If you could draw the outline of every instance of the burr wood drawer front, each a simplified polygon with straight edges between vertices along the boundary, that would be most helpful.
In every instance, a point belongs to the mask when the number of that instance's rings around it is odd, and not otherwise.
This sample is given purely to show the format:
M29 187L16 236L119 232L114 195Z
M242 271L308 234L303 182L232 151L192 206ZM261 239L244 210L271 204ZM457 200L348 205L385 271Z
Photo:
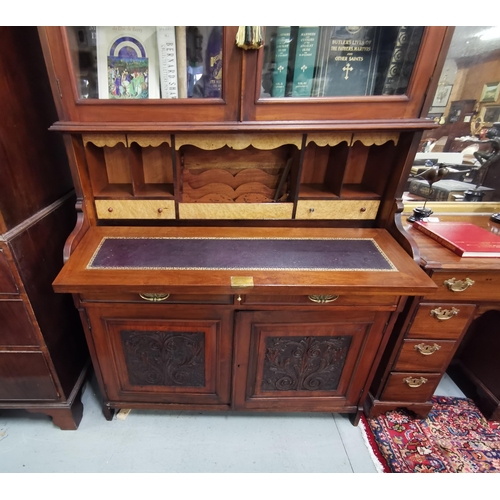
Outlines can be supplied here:
M303 219L308 220L323 219L340 220L355 219L372 220L376 218L380 202L377 200L299 200L297 206L296 219Z
M444 372L457 345L456 341L443 340L413 339L408 339L403 342L402 347L394 366L394 370L401 371Z
M145 291L141 293L124 292L120 293L98 292L80 294L81 300L85 302L120 302L125 303L129 302L140 303L165 303L180 304L184 303L189 304L232 304L234 299L232 294L216 294L212 295L206 294L169 294L168 291L155 293Z
M245 295L241 295L241 303L245 305L295 305L318 306L384 306L387 308L396 308L399 301L399 296L383 295L362 295L358 296L348 295L342 295L318 293L319 294L301 295L255 295L251 294Z
M438 373L404 372L391 372L388 379L380 399L386 401L419 402L425 402L430 400L440 380L442 375Z
M103 219L152 219L156 220L171 219L175 219L175 202L172 200L95 200L96 209L98 218Z
M405 337L409 338L440 339L458 339L474 313L475 306L471 304L459 304L428 303L420 305L416 314L411 324L409 331Z
M275 220L281 220L292 219L293 207L293 203L179 203L179 219L191 219L195 220L204 219L250 220L254 219Z
M433 294L428 296L428 300L467 301L500 301L500 272L490 271L472 272L456 271L440 271L434 273L431 277L438 286L438 290ZM492 261L497 259L492 258Z

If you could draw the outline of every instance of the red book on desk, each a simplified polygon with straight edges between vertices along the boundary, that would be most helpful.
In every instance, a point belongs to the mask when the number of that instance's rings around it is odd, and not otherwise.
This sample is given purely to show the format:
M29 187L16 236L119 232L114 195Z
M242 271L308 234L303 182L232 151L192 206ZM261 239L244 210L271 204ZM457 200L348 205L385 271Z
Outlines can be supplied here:
M500 257L500 237L489 231L481 228L471 223L453 222L422 222L418 221L413 223L413 227L435 240L461 257Z

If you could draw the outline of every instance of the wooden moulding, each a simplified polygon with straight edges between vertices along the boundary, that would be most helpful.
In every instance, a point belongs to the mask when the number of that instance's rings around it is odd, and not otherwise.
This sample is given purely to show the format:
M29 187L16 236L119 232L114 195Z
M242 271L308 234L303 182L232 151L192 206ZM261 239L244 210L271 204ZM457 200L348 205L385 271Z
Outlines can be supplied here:
M295 219L308 220L375 220L380 202L377 200L299 200L297 206Z
M253 204L243 203L179 203L179 219L230 219L234 220L243 219L292 219L293 203L257 203Z
M166 219L175 219L175 202L172 200L95 200L97 214L99 219L155 219L159 220Z
M320 147L328 146L332 147L337 145L342 142L346 142L350 146L352 142L353 133L341 132L337 133L333 132L319 132L317 133L313 133L307 134L306 146L310 143L314 143Z
M250 146L260 150L270 150L278 148L284 145L295 145L299 150L302 147L302 133L265 133L261 134L245 133L243 134L175 134L175 149L178 150L185 145L191 145L204 150L214 150L223 148L225 146L237 150L243 150Z
M170 146L172 145L171 136L170 134L127 134L128 145L130 145L134 142L138 144L141 147L158 147L165 143Z
M89 143L91 143L98 147L113 147L120 143L124 144L126 148L128 145L127 140L127 136L124 134L83 134L82 137L84 145L85 147Z
M368 146L376 145L378 146L386 143L392 140L396 146L399 139L399 133L397 132L392 133L388 132L378 133L369 132L367 133L354 133L352 140L353 145L356 141L360 141L363 145Z

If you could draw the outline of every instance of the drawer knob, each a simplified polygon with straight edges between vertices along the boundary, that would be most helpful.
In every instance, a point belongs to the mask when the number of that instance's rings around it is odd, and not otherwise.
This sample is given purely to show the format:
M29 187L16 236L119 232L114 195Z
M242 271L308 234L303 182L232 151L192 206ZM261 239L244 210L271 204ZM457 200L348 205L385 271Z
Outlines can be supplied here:
M403 379L403 382L407 384L410 388L417 388L424 384L428 381L426 378L422 377L407 377Z
M414 349L418 351L421 355L428 356L439 350L442 347L434 342L434 345L430 345L422 343L419 344L414 346Z
M163 212L163 208L159 208L157 209L158 213L162 214L161 213Z
M337 295L309 295L308 298L311 301L315 303L329 303L333 302L339 298L339 296Z
M430 315L435 317L437 320L442 321L448 320L452 318L458 314L460 310L454 307L450 309L443 309L440 307L437 308L430 311Z
M465 280L456 280L455 278L451 278L451 279L446 280L445 279L444 284L450 291L455 292L461 292L472 286L475 282L469 278L465 278Z
M111 212L109 213L113 212L113 208L111 207L109 207L108 210L108 212Z
M158 302L166 300L170 295L170 294L147 293L141 294L140 292L139 296L143 299L152 302Z

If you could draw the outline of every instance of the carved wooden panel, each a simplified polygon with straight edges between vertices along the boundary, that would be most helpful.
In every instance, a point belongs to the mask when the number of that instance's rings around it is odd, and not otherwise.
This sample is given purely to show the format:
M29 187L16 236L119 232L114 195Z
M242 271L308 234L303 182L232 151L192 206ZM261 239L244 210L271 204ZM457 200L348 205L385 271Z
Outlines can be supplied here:
M189 387L205 387L205 341L203 332L148 331L125 330L120 332L130 384L135 385L172 386Z
M299 391L303 390L316 391L328 391L337 389L352 338L351 336L319 337L266 337L266 353L264 362L261 391Z

